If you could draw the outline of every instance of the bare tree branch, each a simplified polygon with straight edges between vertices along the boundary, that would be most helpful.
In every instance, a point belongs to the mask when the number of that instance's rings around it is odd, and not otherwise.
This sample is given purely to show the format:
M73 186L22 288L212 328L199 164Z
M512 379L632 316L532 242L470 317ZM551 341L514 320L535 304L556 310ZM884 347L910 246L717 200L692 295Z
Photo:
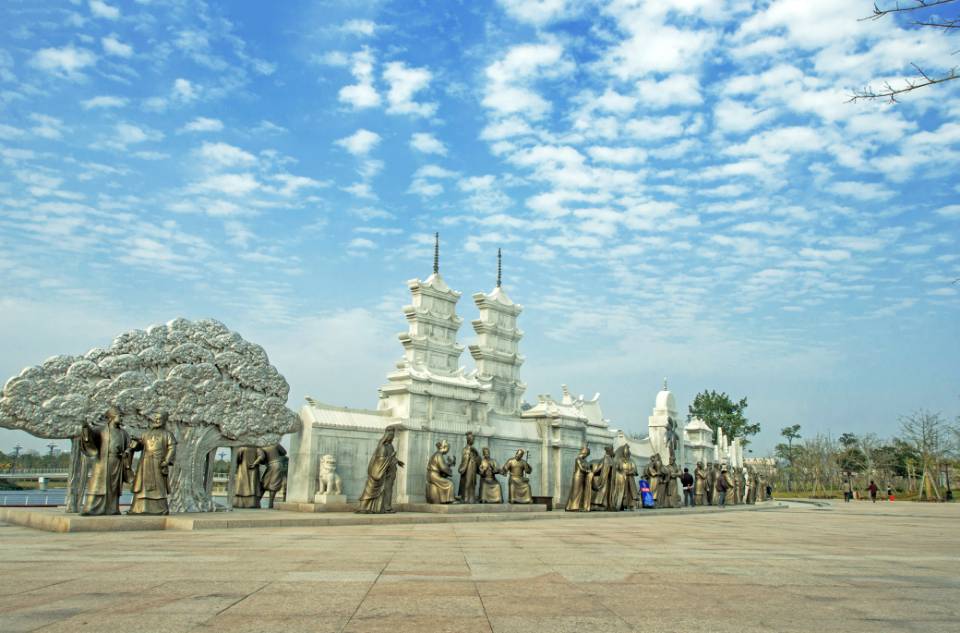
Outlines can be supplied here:
M951 4L959 0L914 0L914 4L907 6L901 6L900 2L896 2L893 7L885 9L881 9L877 3L874 4L873 14L859 20L863 21L868 20L877 20L889 14L913 11L935 7L937 6Z
M933 78L915 64L911 64L918 72L920 79L907 79L902 87L895 88L888 82L884 82L882 89L878 91L869 86L853 93L847 102L852 103L861 100L888 99L892 103L896 103L898 95L928 86L946 82L960 78L957 67L952 68L945 75Z

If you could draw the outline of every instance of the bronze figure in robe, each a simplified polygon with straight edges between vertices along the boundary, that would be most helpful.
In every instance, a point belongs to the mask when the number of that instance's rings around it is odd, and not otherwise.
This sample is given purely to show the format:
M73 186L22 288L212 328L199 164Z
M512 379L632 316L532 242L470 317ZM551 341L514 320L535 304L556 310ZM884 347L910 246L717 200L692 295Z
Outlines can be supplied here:
M478 482L477 478L480 460L480 455L473 445L474 441L474 436L472 432L466 432L466 445L463 450L461 461L458 471L460 475L458 494L458 498L464 503L472 504L477 502L477 494Z
M636 465L632 460L629 445L625 444L618 449L614 457L614 463L612 471L610 490L610 509L614 511L631 510L636 507L639 499L639 491L636 480L638 473Z
M706 500L705 492L706 488L706 471L703 462L697 462L694 474L694 502L697 506L701 506L705 504Z
M497 475L501 473L501 470L496 463L490 456L489 448L482 448L482 458L479 465L480 487L479 503L493 503L498 504L503 502L501 483L497 479Z
M257 456L254 466L266 465L260 481L262 493L269 493L268 508L273 508L277 494L283 487L286 477L286 452L283 446L278 444L258 449Z
M583 447L575 461L571 484L565 508L566 511L573 511L590 512L592 499L592 486L593 468L587 459L590 453L589 447Z
M134 497L128 514L165 515L169 513L168 498L170 490L168 480L169 467L173 465L177 443L173 434L165 428L168 420L168 415L164 413L156 417L151 428L138 439L131 441L131 452L142 451L135 473L131 488Z
M704 486L706 505L714 505L714 493L716 474L713 461L706 464L705 474L706 476Z
M260 479L260 471L257 464L258 448L253 446L244 446L237 450L234 472L235 476L233 507L238 508L256 509L260 508L260 502L262 494Z
M122 427L120 412L112 406L101 418L102 427L95 429L85 424L81 430L80 442L82 450L92 462L92 468L86 487L86 497L82 515L120 515L119 504L123 481L130 481L130 437Z
M393 513L392 499L397 467L404 467L404 463L397 458L393 442L396 430L388 427L379 441L377 447L368 464L368 478L359 500L359 513Z
M648 483L652 495L654 499L654 507L662 507L662 497L663 491L659 485L660 479L660 473L662 466L660 455L655 452L651 457L649 462L643 472L644 478Z
M721 484L721 479L725 477L723 467L721 463L716 463L714 466L714 481L713 485L714 497L714 504L719 506L719 495Z
M524 451L518 448L514 457L508 460L504 465L502 471L508 475L508 497L509 503L516 504L530 504L533 502L530 483L526 475L532 473L532 468L528 462L524 459Z
M594 464L594 471L592 485L592 505L594 510L613 510L613 504L611 501L611 487L615 458L613 446L606 446L604 456Z
M449 445L445 439L436 443L437 450L428 461L425 496L427 503L436 504L449 504L454 502L454 488L452 480L452 468L455 462L454 458L448 457Z

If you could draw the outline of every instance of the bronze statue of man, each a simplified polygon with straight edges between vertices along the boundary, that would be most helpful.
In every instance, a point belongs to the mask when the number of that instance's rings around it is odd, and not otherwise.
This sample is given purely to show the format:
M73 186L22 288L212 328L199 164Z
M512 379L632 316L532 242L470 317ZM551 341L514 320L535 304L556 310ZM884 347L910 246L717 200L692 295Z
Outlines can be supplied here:
M427 503L436 504L449 504L454 502L454 489L452 481L452 468L456 459L447 456L449 445L445 439L436 443L436 451L429 460L427 470L425 495Z
M706 466L705 495L707 505L714 505L714 494L716 475L715 466L713 462L708 462Z
M694 501L697 506L701 506L705 504L706 500L706 473L703 462L697 462L694 474L695 481L694 486Z
M648 483L652 495L654 499L654 507L662 507L662 497L663 491L660 487L660 473L662 466L660 455L658 453L654 453L644 470L644 478Z
M510 459L504 464L502 472L508 476L508 501L512 504L530 504L533 502L529 480L526 476L532 472L532 467L524 458L525 453L522 449L518 449L514 457Z
M278 444L258 449L257 457L253 464L258 468L261 464L266 466L260 480L262 493L269 493L269 500L268 505L270 509L274 508L275 499L278 493L282 489L286 479L286 452L283 446Z
M479 503L491 503L498 504L503 502L501 483L497 480L497 475L501 473L501 470L496 463L490 456L490 451L488 447L482 448L482 457L479 467L480 486Z
M585 445L580 451L575 461L571 484L565 508L566 511L572 511L589 512L592 504L592 485L593 467L588 461L590 450Z
M169 513L168 498L170 490L168 480L169 467L173 465L177 443L173 434L166 429L168 414L163 412L153 420L152 428L143 433L141 437L131 441L131 452L142 451L131 487L133 498L128 514L165 515Z
M593 486L592 506L594 510L612 510L613 506L610 496L611 486L615 459L613 446L606 446L604 456L594 464Z
M130 438L127 432L122 428L120 412L114 407L110 407L100 418L102 426L95 429L86 424L82 426L80 440L82 450L93 463L86 489L86 498L81 515L120 515L119 504L123 481L129 481Z
M675 456L671 456L668 466L666 468L668 474L667 483L667 492L669 499L669 505L665 507L681 507L682 503L680 496L680 490L679 479L682 474L675 460Z
M397 467L404 467L404 463L397 458L393 442L395 435L395 431L392 427L386 429L378 443L377 447L368 464L368 478L359 500L359 513L393 513L392 499Z
M233 508L259 509L262 493L259 467L257 461L259 448L253 446L244 446L237 449L234 466L234 485Z
M639 500L639 492L636 479L638 473L636 465L631 458L631 452L628 444L624 444L618 450L614 458L614 465L612 470L610 490L610 509L614 511L631 510L635 508Z
M477 477L479 468L480 458L478 451L474 447L474 434L471 432L466 432L466 445L463 450L461 461L458 471L460 475L458 497L463 503L472 504L477 502Z

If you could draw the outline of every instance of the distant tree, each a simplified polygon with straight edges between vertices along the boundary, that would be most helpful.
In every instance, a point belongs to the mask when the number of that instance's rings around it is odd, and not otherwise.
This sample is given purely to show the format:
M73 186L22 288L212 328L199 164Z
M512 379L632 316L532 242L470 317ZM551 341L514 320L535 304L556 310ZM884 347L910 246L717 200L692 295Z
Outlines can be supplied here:
M781 430L781 434L787 441L787 447L786 458L789 463L789 473L787 482L788 490L791 490L795 458L793 447L793 441L801 438L800 433L801 425L796 424L786 427Z
M933 413L924 410L920 410L909 415L900 417L901 430L905 441L912 445L919 455L920 461L919 465L922 471L921 482L920 498L930 500L941 499L936 480L940 465L947 456L948 448L948 434L949 428L946 422L939 413Z
M960 0L880 0L874 4L873 14L862 20L877 20L898 14L909 13L917 18L911 21L914 26L948 30L960 28L960 17L944 17L938 11L949 5L953 5ZM878 89L869 85L853 93L849 101L884 99L895 104L899 95L932 85L943 83L960 78L960 73L957 65L952 65L948 70L938 73L929 72L915 63L911 63L917 76L903 80L902 84L896 85L886 82Z
M760 423L750 423L744 415L744 411L748 405L745 397L735 403L726 393L720 393L711 390L698 393L688 408L688 420L699 418L705 422L713 431L716 439L718 429L723 429L724 435L731 439L736 437L741 439L743 445L749 444L749 437L758 433L760 429Z

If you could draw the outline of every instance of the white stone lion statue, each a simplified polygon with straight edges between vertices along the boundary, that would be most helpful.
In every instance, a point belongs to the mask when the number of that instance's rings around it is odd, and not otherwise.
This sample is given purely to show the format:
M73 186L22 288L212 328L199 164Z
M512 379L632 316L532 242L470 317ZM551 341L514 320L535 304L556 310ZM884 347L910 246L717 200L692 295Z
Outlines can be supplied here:
M318 476L318 486L317 493L325 495L342 495L342 481L340 476L336 472L337 459L332 455L326 454L321 457Z

